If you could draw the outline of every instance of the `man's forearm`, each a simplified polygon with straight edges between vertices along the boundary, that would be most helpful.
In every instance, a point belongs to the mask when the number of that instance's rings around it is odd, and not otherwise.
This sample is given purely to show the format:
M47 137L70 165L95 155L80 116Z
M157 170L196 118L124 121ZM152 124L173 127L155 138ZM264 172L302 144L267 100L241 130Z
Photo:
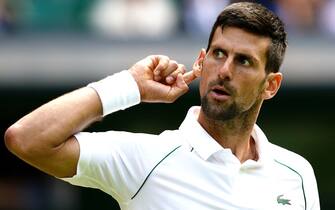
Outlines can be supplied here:
M102 111L101 103L98 95L94 89L87 87L85 87L66 94L47 103L21 119L9 128L6 132L5 137L6 145L12 152L25 159L30 159L30 155L34 156L43 155L47 152L62 145L70 136L83 129L91 123L100 118Z

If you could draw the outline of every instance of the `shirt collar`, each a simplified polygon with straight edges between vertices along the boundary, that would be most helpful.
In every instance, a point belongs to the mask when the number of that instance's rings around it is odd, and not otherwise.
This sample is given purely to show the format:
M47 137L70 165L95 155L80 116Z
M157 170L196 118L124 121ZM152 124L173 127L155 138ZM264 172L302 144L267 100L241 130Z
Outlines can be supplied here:
M190 108L184 120L180 126L179 129L182 133L189 144L198 154L202 159L207 160L214 154L218 152L218 151L222 151L226 153L231 153L230 149L223 148L219 143L209 135L203 127L199 124L198 119L200 108L199 106L195 106ZM269 155L267 147L268 147L269 143L265 135L259 127L255 124L253 129L251 135L255 141L259 159L258 159L257 163L263 164L267 160Z

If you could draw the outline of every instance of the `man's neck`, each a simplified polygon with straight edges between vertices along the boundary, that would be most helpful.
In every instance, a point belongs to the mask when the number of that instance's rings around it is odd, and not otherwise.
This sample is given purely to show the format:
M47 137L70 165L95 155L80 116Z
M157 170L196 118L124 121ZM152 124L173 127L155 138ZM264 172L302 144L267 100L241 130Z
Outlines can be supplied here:
M258 157L256 149L256 144L254 140L251 135L252 131L258 115L258 111L254 110L249 112L230 120L222 121L210 119L205 115L201 108L198 120L201 125L208 133L214 139L224 148L229 148L232 152L240 161L242 163L249 159L258 160Z

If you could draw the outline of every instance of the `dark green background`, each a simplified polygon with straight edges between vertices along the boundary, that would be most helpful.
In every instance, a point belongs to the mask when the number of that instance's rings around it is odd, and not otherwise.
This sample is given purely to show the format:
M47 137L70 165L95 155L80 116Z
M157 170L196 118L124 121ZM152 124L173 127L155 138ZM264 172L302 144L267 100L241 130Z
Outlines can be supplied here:
M335 104L335 87L328 86L324 87L283 87L273 100L265 102L258 123L266 133L270 141L296 152L308 159L314 168L318 183L322 209L334 209L335 205L333 197L335 184L332 166L334 160L333 156L335 136L334 132ZM91 126L88 130L102 131L112 129L139 132L159 133L165 129L175 129L182 121L189 106L199 103L197 90L193 89L173 104L141 104L126 110L115 113L109 116L102 121ZM78 84L78 86L57 87L9 88L4 87L0 88L0 95L1 101L0 106L1 112L1 134L5 131L6 127L13 123L23 115L51 99L76 88L84 84ZM45 175L14 157L1 145L1 157L2 167L0 179L5 180L17 179L24 183L31 182L35 185L35 192L41 199L36 209L56 209L55 205L52 205L53 201L48 200L48 186L50 182L55 182L54 178ZM97 190L71 186L75 191L80 203L75 209L90 210L88 209L119 209L111 197Z

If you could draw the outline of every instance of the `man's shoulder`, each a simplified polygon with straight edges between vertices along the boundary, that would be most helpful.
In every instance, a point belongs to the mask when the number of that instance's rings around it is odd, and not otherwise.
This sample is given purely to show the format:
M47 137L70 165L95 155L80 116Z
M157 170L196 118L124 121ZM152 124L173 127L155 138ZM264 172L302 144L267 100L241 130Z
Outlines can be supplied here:
M282 147L281 146L270 143L271 151L273 158L274 162L277 164L287 168L298 173L302 175L306 173L314 173L311 165L307 159L300 155L294 152Z
M151 134L147 134L133 133L132 135L138 137L134 142L134 146L140 148L145 151L149 154L164 154L180 146L185 144L185 142L183 138L180 134L179 130L166 130L161 133L157 135Z
M159 146L172 149L180 146L185 145L186 141L185 140L181 134L179 130L166 130L157 136L157 140L156 142Z

